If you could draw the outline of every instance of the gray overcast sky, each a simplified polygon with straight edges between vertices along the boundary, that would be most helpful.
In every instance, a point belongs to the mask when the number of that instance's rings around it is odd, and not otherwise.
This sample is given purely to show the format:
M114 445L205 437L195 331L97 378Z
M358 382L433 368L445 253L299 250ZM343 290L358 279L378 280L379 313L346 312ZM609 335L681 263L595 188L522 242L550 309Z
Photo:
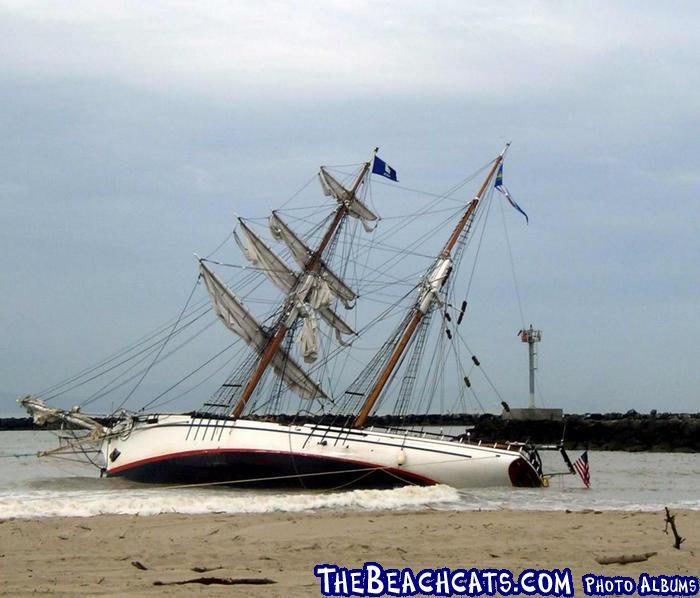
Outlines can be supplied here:
M507 183L532 220L528 228L512 217L511 235L527 319L545 331L541 348L542 390L546 403L573 411L641 410L699 411L700 208L698 203L700 139L700 8L696 2L330 2L38 2L0 1L0 204L1 208L0 413L14 411L15 396L50 385L136 337L179 311L195 277L192 252L207 253L231 230L234 212L258 216L287 198L323 163L359 162L376 144L407 186L442 191L493 157L507 138L514 141L507 165ZM526 401L526 355L513 336L519 320L511 291L501 308L508 325L494 327L493 342L508 355L498 375L502 392L514 405Z

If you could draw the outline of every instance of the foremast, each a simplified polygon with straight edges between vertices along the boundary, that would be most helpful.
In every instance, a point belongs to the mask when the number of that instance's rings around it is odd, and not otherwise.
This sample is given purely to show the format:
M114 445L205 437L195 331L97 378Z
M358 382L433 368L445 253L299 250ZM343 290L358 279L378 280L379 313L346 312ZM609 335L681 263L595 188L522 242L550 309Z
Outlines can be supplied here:
M296 299L292 293L285 300L281 316L274 327L275 331L263 353L258 364L231 413L231 417L236 418L240 417L267 369L279 350L288 331L294 324L299 316L299 310ZM345 218L349 215L351 202L370 169L372 160L379 149L375 148L371 159L364 163L352 186L348 191L348 201L340 201L334 217L316 249L312 253L304 265L302 271L302 276L313 273L321 265L323 253L339 229ZM321 174L322 185L324 181L322 169ZM306 297L301 297L302 301Z
M487 175L475 197L471 200L438 257L435 263L422 286L418 299L412 308L414 312L387 362L367 396L359 413L353 423L353 427L360 428L365 426L372 410L424 317L430 310L438 297L438 293L449 277L452 266L452 251L465 228L473 217L482 198L503 160L510 143L507 143L503 150L495 159Z

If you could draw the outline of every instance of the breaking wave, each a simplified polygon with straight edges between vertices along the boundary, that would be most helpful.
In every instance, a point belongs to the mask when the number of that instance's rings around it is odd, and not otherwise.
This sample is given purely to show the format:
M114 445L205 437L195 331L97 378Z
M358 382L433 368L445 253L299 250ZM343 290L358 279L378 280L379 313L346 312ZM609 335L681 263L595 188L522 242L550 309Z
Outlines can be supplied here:
M388 490L360 490L328 493L296 492L243 491L232 489L204 490L190 489L179 489L175 490L159 489L90 492L86 491L69 491L51 492L41 491L0 493L0 512L3 518L86 517L104 514L126 514L147 516L165 513L196 514L214 513L243 514L278 512L299 512L329 509L336 510L419 510L427 508L451 508L459 505L460 498L458 490L442 485L429 487L405 487Z

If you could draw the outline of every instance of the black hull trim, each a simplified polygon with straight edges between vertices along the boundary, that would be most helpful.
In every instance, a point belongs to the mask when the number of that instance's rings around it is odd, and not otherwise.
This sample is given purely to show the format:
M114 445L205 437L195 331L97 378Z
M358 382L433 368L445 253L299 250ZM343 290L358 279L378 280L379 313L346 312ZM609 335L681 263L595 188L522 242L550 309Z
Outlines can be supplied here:
M346 488L384 489L408 485L431 485L436 482L396 468L379 469L373 464L327 458L279 453L233 451L229 452L208 452L170 456L162 459L145 461L106 473L110 477L123 477L136 482L163 484L207 484L212 483L242 487L325 489Z

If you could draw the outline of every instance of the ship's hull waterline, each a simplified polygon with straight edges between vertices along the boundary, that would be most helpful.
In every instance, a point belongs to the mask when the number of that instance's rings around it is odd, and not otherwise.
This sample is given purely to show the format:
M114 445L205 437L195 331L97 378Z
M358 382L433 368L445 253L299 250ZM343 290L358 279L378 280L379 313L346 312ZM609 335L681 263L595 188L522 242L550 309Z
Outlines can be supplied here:
M517 449L496 448L403 433L363 430L313 425L289 425L245 419L206 419L184 415L158 414L136 422L127 430L105 440L102 448L107 465L106 474L149 483L190 484L226 484L246 486L320 488L385 488L411 484L420 485L446 484L458 488L503 486L534 487L541 485L541 479L530 463Z

